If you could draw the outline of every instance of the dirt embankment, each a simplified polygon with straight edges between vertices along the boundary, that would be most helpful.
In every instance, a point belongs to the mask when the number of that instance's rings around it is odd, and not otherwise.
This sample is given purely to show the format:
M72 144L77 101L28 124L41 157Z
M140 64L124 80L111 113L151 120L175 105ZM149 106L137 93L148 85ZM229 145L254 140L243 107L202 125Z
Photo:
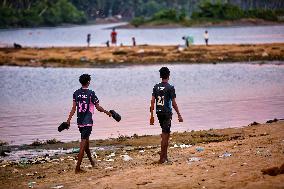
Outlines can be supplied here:
M192 188L256 188L264 189L279 188L284 188L284 175L284 171L278 168L284 163L284 121L279 121L275 123L263 124L254 124L250 126L238 128L230 128L218 130L212 129L205 131L196 131L180 133L173 133L170 140L169 158L172 160L172 164L164 165L154 163L159 157L159 136L150 136L113 139L113 145L121 146L115 151L102 151L96 153L97 168L89 168L89 162L87 158L83 159L82 167L88 171L83 174L75 175L74 172L76 154L56 157L50 162L30 165L26 165L18 164L4 167L0 165L0 184L1 188L28 188L28 183L35 188L48 188L57 187L83 189L90 188L177 188L183 189ZM132 158L127 161L123 160L126 154ZM273 175L274 171L277 176L271 176L263 173L268 173ZM264 171L264 169L273 167L273 169Z
M177 46L147 46L125 47L89 47L73 47L51 48L24 48L20 49L2 48L0 50L0 65L44 67L87 67L106 66L131 64L147 64L170 63L208 63L231 62L244 62L264 60L284 60L284 43L276 43L272 44L235 45L212 45L208 46L200 45L195 45L185 49Z

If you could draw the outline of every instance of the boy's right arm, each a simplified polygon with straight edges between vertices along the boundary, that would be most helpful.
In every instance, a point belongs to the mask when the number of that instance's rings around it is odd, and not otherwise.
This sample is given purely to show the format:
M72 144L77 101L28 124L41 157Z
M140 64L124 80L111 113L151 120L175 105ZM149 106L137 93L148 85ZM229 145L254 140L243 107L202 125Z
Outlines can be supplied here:
M153 114L155 102L155 98L156 97L152 96L150 107L150 125L154 125L154 114Z
M76 103L77 102L73 101L72 109L71 110L69 116L67 120L67 122L69 125L70 127L70 122L72 118L76 111Z

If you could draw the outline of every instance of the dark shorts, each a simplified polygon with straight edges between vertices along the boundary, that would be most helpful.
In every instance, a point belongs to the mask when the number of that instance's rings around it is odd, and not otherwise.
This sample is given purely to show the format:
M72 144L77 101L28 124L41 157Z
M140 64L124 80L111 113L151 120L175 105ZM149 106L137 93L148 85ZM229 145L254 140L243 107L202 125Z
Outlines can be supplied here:
M83 127L79 127L79 130L81 134L81 139L89 139L90 133L91 135L92 127L93 126L87 126Z
M170 132L171 124L172 114L170 113L158 113L157 116L163 133L170 133L171 131Z

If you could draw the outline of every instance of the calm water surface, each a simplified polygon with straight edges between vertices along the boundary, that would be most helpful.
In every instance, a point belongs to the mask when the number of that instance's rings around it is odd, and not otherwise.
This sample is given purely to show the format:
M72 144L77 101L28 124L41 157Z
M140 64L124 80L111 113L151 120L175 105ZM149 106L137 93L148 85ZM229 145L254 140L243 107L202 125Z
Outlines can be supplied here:
M138 44L167 45L176 45L184 43L181 38L189 35L194 37L194 44L204 44L203 34L205 30L209 30L209 44L232 44L263 43L284 42L284 25L276 25L274 26L253 26L231 27L186 28L178 28L146 29L118 29L118 44L122 43L125 45L132 45L131 37L135 37ZM84 26L62 27L44 28L22 29L16 29L0 30L0 46L10 45L15 42L27 46L49 47L52 46L86 46L86 37L89 32L91 35L91 46L103 46L107 40L110 40L110 32L109 28L111 28L121 24L91 25Z
M161 132L156 120L155 126L149 126L149 102L154 84L160 81L158 71L161 65L153 65L151 66L136 66L112 68L32 68L6 67L0 67L0 139L17 144L29 143L38 138L42 140L56 138L63 141L80 140L80 135L76 125L76 116L73 117L71 129L60 133L57 130L58 125L67 119L72 103L72 97L73 91L80 87L78 77L83 73L88 73L92 75L91 88L95 90L102 106L108 109L114 109L122 115L122 121L118 123L97 111L94 116L95 122L91 139L114 137L119 135L148 134L157 134ZM172 131L199 130L203 129L233 127L246 125L254 121L262 122L274 118L284 118L284 62L277 62L281 65L269 64L264 65L252 64L216 64L186 65L182 64L170 65L171 75L170 82L176 87L177 101L184 119L184 123L178 123L176 113L173 117Z

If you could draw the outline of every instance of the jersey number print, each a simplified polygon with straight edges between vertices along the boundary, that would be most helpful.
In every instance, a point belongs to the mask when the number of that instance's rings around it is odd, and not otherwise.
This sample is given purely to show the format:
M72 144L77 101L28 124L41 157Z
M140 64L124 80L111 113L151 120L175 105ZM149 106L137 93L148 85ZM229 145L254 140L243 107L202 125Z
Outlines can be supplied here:
M158 96L157 105L162 106L164 106L164 96Z

